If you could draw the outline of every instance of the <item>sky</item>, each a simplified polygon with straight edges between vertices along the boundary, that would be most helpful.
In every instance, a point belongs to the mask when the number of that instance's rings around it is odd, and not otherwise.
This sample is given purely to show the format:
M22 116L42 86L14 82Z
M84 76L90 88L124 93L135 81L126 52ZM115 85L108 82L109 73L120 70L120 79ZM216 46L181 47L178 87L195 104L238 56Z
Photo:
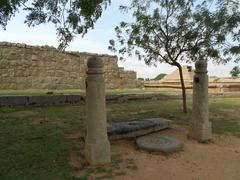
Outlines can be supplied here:
M118 8L120 4L129 2L131 0L112 0L112 4L104 11L102 16L97 22L94 29L89 31L84 37L77 36L67 49L71 51L88 52L103 54L118 55L108 50L109 42L110 39L115 39L115 33L114 28L122 21L131 21L132 17L128 14L122 15ZM55 27L50 24L45 24L34 27L28 27L25 23L24 25L25 16L24 12L20 12L8 23L6 31L0 28L0 41L5 41L17 43L23 43L31 45L47 45L57 47L59 43L56 34ZM157 67L151 66L147 66L143 61L139 61L136 57L130 57L123 61L118 60L118 65L123 68L127 70L133 70L137 72L137 77L150 78L155 78L159 73L164 73L168 74L174 71L177 68L164 63L158 64L157 63ZM232 62L225 65L216 65L209 62L208 68L209 76L214 76L225 77L230 76L229 73L234 66L239 65ZM190 65L194 64L187 64Z

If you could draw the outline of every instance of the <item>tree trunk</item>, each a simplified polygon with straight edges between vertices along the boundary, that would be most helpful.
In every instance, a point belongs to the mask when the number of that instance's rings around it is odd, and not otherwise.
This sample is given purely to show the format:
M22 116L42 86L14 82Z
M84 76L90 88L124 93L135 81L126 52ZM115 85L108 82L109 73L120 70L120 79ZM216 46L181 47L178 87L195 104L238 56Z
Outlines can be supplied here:
M187 109L186 98L186 91L184 81L182 70L182 68L180 64L178 63L176 63L177 68L178 67L180 77L182 92L183 106L183 112L186 113L187 113Z

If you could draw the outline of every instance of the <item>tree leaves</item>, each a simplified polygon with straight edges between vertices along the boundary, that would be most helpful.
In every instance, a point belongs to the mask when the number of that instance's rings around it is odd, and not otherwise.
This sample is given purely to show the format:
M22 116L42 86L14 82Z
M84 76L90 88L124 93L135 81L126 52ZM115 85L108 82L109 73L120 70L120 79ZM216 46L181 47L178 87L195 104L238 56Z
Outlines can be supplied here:
M235 58L236 61L239 57L231 56L231 54L240 54L238 47L240 40L240 20L239 3L231 0L219 1L216 3L212 0L202 0L198 1L194 0L132 0L131 6L121 6L122 9L127 10L131 10L135 19L134 23L123 22L115 29L117 37L114 46L128 50L120 51L121 54L130 54L129 51L137 51L136 55L139 59L143 57L143 58L148 65L150 61L168 62L166 63L173 64L178 61L195 61L199 59L208 60L212 59L219 63L225 63Z
M231 76L234 77L239 77L240 75L240 70L239 66L237 66L233 67L233 68L230 72Z
M0 3L0 24L3 28L5 31L7 23L11 18L17 11L19 7L27 1L28 0L1 0Z
M236 46L232 46L229 50L232 54L236 55L240 54L240 45Z
M58 37L60 42L59 49L64 50L73 39L74 39L75 35L81 34L83 36L89 31L87 30L94 28L95 23L101 16L104 9L110 4L111 0L47 0L35 0L31 1L23 0L2 0L0 3L0 24L4 28L6 27L7 23L14 14L20 9L28 12L28 15L26 17L25 23L30 26L34 26L45 23L52 23L55 25Z

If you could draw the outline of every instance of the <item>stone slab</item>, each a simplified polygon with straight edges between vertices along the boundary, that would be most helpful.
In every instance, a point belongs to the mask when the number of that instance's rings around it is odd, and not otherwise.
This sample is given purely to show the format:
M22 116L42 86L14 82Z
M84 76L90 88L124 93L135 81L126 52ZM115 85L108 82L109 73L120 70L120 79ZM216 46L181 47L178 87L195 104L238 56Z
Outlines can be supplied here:
M0 96L0 106L24 106L28 105L28 96Z
M166 154L167 154L183 150L183 143L178 139L174 137L166 136L164 136L160 134L155 133L153 134L152 134L140 137L136 140L136 143L139 149L144 151L151 152L160 152Z
M83 95L49 95L45 96L0 96L0 106L42 106L53 105L72 104L77 104L82 103L83 105L86 101L86 97ZM106 97L106 101L107 103L116 102L125 102L129 101L146 100L157 100L174 99L178 99L182 97L178 96L166 95L154 93L149 93L147 94L128 94L108 95Z
M66 102L66 96L62 95L54 95L50 96L29 96L29 100L28 105L37 106L55 105L65 104Z
M170 128L171 124L171 121L163 118L151 118L149 119L144 119L136 121L124 122L120 122L116 123L114 122L109 122L107 127L108 135L109 139L113 140L114 139L131 138L140 136L154 132L165 129Z
M83 97L79 95L66 95L66 103L69 104L75 104L85 102L85 98L84 100Z
M85 102L85 96L83 95L53 95L49 96L0 96L0 106L31 106L52 105L71 104L77 104L81 103L84 104ZM107 95L106 98L106 103L131 101L144 100L157 100L176 99L180 99L182 95L166 95L154 93L152 94L143 94L135 95L127 94L111 95ZM209 97L239 97L240 95L240 94L233 94L227 93L229 94L210 94ZM190 95L186 97L190 99Z

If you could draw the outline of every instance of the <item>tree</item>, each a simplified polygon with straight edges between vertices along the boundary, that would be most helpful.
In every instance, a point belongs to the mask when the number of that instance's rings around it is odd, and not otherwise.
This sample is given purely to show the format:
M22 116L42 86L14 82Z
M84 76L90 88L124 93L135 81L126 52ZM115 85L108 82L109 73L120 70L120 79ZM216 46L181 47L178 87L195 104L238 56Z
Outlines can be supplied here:
M74 36L81 34L83 37L89 29L94 28L94 24L99 18L102 14L103 10L110 4L110 0L59 0L61 1L53 0L35 0L31 1L25 0L2 0L0 3L0 25L5 29L8 21L19 11L28 11L25 22L29 26L34 26L45 23L52 23L55 25L57 34L60 42L59 49L65 49L69 43L73 40Z
M240 53L240 23L239 2L236 0L219 0L216 2L213 0L133 0L129 6L121 6L120 9L124 12L131 12L134 18L134 22L122 22L115 28L117 40L110 40L110 44L109 49L119 53L124 56L126 55L130 56L135 55L140 59L144 60L146 64L156 64L156 62L164 62L177 67L179 71L182 89L183 103L183 111L187 113L185 86L180 62L194 62L198 60L213 60L218 63L225 63L233 59L237 62L240 58L236 55Z
M233 68L230 72L231 76L234 77L240 77L240 70L239 66L237 66L233 67Z

